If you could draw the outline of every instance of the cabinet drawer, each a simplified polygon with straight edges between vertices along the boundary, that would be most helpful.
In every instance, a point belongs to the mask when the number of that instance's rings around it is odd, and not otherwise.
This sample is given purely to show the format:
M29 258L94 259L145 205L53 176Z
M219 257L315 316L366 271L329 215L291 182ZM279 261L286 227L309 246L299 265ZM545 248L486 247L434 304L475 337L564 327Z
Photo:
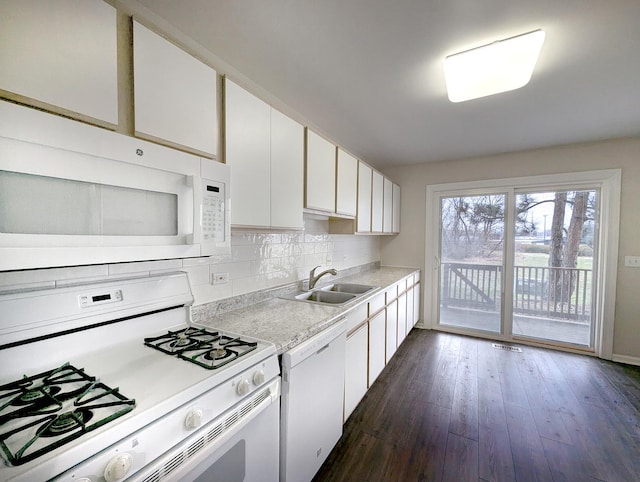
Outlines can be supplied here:
M369 302L369 313L368 311L369 317L374 315L382 309L384 308L385 304L385 292L379 294L370 301Z
M346 316L346 330L347 336L350 336L351 332L359 326L362 323L367 320L368 314L368 308L367 303L363 303L351 310Z
M385 291L386 297L386 303L387 305L392 302L397 298L398 294L398 289L397 285L393 285Z

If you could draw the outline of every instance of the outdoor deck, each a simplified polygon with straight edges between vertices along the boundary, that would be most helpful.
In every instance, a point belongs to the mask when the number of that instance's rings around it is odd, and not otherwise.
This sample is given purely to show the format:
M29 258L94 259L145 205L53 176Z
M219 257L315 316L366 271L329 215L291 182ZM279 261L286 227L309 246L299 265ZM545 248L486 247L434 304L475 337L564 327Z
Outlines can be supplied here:
M588 323L539 317L533 317L521 315L514 315L513 324L513 335L518 336L523 336L543 339L584 346L590 346L590 327ZM500 333L499 313L460 308L442 308L440 314L441 324L464 328Z

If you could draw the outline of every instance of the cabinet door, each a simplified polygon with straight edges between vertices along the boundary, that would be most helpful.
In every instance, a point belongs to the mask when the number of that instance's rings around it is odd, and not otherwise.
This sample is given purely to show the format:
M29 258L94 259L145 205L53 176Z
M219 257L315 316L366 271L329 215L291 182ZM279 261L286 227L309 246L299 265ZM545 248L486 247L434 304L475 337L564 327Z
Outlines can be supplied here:
M373 170L372 185L372 210L371 231L377 233L381 233L383 229L383 201L384 177L378 172Z
M386 344L385 327L385 310L383 310L369 320L369 387L371 386L383 369L385 365L385 348Z
M406 335L410 332L414 325L414 292L412 286L410 286L407 291L406 296L406 301L407 305L406 310Z
M392 232L396 233L400 233L400 186L396 184L393 184L392 203L393 208L392 219Z
M136 135L164 140L202 152L213 157L217 155L218 128L217 119L217 74L213 69L153 32L134 21L134 110Z
M397 306L397 300L395 300L386 306L386 363L388 363L392 355L396 352L397 346L397 313L398 315Z
M414 327L420 320L420 297L421 291L419 281L418 279L415 286L414 287L414 304L413 308L414 312Z
M372 169L362 162L359 162L358 169L358 185L357 208L357 232L363 232L361 233L371 232L371 211Z
M271 181L270 198L271 202L270 215L271 227L297 229L303 229L304 147L304 126L272 108L271 113L271 154L270 159Z
M270 227L270 133L271 111L270 106L226 78L225 83L226 163L230 165L232 202L231 221L232 225Z
M307 128L306 178L305 180L306 192L306 197L305 208L314 209L335 213L336 172L336 146L331 143Z
M118 121L117 76L116 9L102 0L82 1L69 0L41 1L5 0L0 3L0 89L116 125Z
M398 326L398 346L402 343L407 333L406 329L407 311L407 300L406 293L404 293L398 297L398 318L397 322Z
M344 422L348 418L365 394L367 390L367 364L368 358L367 354L368 346L368 325L365 323L355 332L348 337L346 343L345 385L344 402Z
M391 233L393 225L392 221L393 205L393 183L388 179L384 178L383 187L383 233Z
M337 163L336 206L336 213L355 217L356 213L357 199L357 188L358 162L355 158L338 147Z

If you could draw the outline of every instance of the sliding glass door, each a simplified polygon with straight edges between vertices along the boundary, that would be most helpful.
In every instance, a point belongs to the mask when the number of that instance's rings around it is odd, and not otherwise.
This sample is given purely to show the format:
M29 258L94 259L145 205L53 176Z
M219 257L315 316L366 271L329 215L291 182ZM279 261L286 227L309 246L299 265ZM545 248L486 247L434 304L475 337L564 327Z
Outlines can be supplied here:
M524 338L591 349L594 343L593 308L596 287L593 273L597 266L597 220L598 189L579 190L511 189L504 192L452 191L439 193L437 197L439 238L435 255L437 276L437 325L443 329L473 333L486 332L509 338Z
M483 194L442 196L440 200L440 247L439 258L440 264L439 323L443 325L500 333L502 324L502 300L505 246L504 242L505 226L505 193Z
M586 346L592 346L594 276L597 233L596 217L598 197L596 190L574 191L563 190L550 192L521 192L516 194L515 260L514 266L513 326L512 331L514 335L537 338L558 342Z

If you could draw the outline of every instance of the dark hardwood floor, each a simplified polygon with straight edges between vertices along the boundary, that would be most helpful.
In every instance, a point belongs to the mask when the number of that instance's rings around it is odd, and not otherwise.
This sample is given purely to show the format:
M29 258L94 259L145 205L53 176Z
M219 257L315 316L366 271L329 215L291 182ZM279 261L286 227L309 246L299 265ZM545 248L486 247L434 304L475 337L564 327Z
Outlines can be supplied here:
M640 368L607 362L596 358L524 346L521 353L494 349L491 341L431 331L414 329L346 423L342 437L313 481L587 481L640 481Z

